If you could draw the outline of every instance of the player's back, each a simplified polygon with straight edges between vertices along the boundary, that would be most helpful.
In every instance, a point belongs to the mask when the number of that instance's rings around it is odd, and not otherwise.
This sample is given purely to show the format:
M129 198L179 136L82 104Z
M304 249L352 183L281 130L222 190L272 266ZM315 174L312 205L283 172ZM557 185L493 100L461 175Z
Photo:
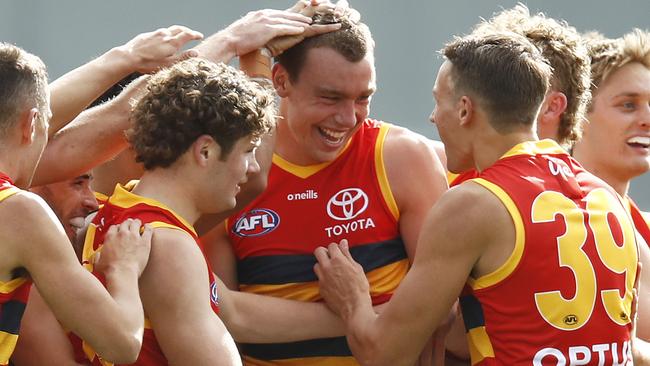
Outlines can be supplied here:
M467 329L473 364L498 365L532 364L539 365L573 364L590 365L624 364L626 359L631 360L630 342L632 290L636 276L638 255L633 227L618 195L606 184L586 171L554 142L545 140L517 145L492 166L483 171L473 182L480 184L499 198L512 216L516 234L515 249L506 262L494 272L476 279L470 278L460 300Z

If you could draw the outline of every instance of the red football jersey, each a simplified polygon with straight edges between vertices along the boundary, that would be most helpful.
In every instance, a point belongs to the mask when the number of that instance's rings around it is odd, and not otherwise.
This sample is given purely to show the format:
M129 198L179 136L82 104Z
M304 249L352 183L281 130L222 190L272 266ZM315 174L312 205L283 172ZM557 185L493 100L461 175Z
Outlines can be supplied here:
M518 144L473 181L481 185L498 197L509 212L515 225L516 239L514 251L506 262L494 272L478 278L470 278L460 298L473 364L488 365L619 365L631 360L630 344L632 291L637 273L638 252L633 226L619 196L604 182L587 172L552 140Z
M408 260L398 226L399 213L387 180L383 162L383 143L391 125L367 119L338 157L334 161L312 166L297 166L275 155L269 176L268 188L255 200L228 220L228 231L237 258L238 277L241 291L304 301L320 301L319 288L313 267L316 262L313 252L316 248L345 238L349 241L351 253L367 272L374 304L383 303L389 299L408 269ZM243 345L242 350L247 364L258 364L280 360L285 364L334 365L355 363L344 337L290 343Z
M30 290L31 281L21 275L9 281L5 282L0 281L0 365L7 365L16 345L19 335L20 324L24 313ZM22 190L14 186L10 178L6 175L0 172L0 202Z
M106 232L111 225L118 224L129 218L141 220L142 224L149 224L154 228L169 228L181 230L191 235L203 252L203 248L191 224L158 201L136 195L130 192L138 181L132 181L126 186L118 185L113 194L98 212L88 230L85 241L82 257L82 263L88 270L93 271L92 264L92 258L102 245ZM168 363L159 346L146 314L145 308L145 328L142 349L137 360L133 365L151 366L156 365L167 365ZM93 351L91 347L83 342L75 335L71 336L77 362L86 362L91 359L93 365L113 365L103 360ZM206 260L206 267L210 276L210 299L213 310L218 313L218 302L216 285L213 272ZM93 272L99 279L103 281L101 274Z
M640 245L644 243L646 245L650 245L650 226L649 221L647 221L642 212L634 202L628 197L629 208L634 225L636 230L638 234L637 239Z
M457 174L449 172L447 173L447 177L448 183L450 188L458 185L468 180L475 178L479 176L479 171L472 169L467 171Z

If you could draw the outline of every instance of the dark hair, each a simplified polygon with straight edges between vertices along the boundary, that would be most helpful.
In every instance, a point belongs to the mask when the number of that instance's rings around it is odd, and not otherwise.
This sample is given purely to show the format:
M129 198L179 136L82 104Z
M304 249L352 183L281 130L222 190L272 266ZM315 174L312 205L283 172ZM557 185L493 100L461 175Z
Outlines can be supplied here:
M286 69L289 75L290 81L296 81L304 65L308 51L313 48L325 47L333 49L347 60L351 62L360 62L369 52L373 52L374 46L374 41L368 27L362 23L355 23L344 17L340 19L341 28L335 31L307 38L276 57L276 61ZM314 24L324 23L322 24L332 23L326 18L322 17L314 16Z
M136 154L136 160L144 164L145 169L149 170L159 167L165 168L173 163L202 135L210 135L221 147L221 158L225 159L239 139L248 136L256 137L268 132L274 123L275 117L274 100L271 93L246 77L243 73L227 65L214 63L200 59L188 59L160 72L152 77L148 84L147 93L135 105L132 115L134 125L127 134Z
M549 85L551 69L537 49L522 36L509 32L480 35L472 35L454 39L441 51L451 64L451 78L453 82L453 89L456 95L466 94L474 98L488 114L489 121L494 128L501 133L507 133L523 125L532 125L535 121L536 117Z
M12 44L0 42L0 137L4 137L6 133L14 124L25 105L33 101L40 112L40 118L47 118L48 114L47 106L46 87L48 78L46 68L41 59Z
M552 68L551 89L561 92L567 97L567 103L566 110L561 115L557 133L558 143L567 146L571 146L580 138L582 130L582 122L589 102L591 98L590 85L591 80L590 59L582 38L578 32L564 21L559 21L547 17L542 13L531 15L527 7L521 3L510 9L503 10L488 21L483 21L476 27L475 32L511 31L526 37L536 46L547 60Z

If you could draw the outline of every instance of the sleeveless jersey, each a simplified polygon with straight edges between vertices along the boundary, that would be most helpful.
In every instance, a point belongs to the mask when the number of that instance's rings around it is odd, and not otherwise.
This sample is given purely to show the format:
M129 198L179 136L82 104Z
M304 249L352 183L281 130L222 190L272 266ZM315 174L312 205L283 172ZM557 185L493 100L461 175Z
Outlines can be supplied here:
M459 174L447 172L447 176L448 184L450 188L458 185L468 180L478 177L479 174L477 170L473 169L466 171Z
M366 120L338 157L333 161L312 166L297 166L275 155L269 175L268 188L255 200L228 220L228 232L237 258L238 276L241 291L303 301L321 301L317 280L312 268L316 262L313 252L317 247L348 238L352 255L363 267L369 279L372 299L375 305L387 301L407 272L408 260L398 226L399 213L387 180L383 162L383 142L391 125L373 120ZM245 363L251 365L356 365L344 337L331 338L278 344L247 344L242 347Z
M476 279L470 278L460 298L473 365L622 365L631 360L630 340L632 291L637 272L638 255L633 226L619 196L604 182L587 172L551 139L535 142L525 142L514 147L492 166L486 169L474 180L498 197L511 215L515 228L516 238L514 250L505 263L494 272Z
M30 289L31 281L27 278L20 276L6 282L0 281L0 365L7 365L18 341L20 325L25 309ZM0 172L0 202L22 190L14 186L10 178L4 174Z
M137 181L133 181L125 186L117 185L113 194L98 212L88 230L85 240L82 258L82 264L103 282L103 276L93 271L92 262L92 257L102 246L106 232L111 225L118 224L129 218L141 220L142 224L148 223L154 228L169 228L183 231L191 235L203 252L203 249L192 226L181 217L161 203L155 200L136 195L131 192ZM137 360L133 365L151 366L156 365L167 365L168 363L157 341L145 312L145 327L141 352ZM82 363L91 360L93 365L100 366L113 365L103 360L93 351L91 347L73 334L71 335L76 361ZM206 264L210 277L210 293L211 304L214 311L218 313L218 304L216 284L214 278L213 272L206 260Z
M627 198L631 215L637 234L638 234L637 239L639 245L650 245L650 221L632 200L629 196Z

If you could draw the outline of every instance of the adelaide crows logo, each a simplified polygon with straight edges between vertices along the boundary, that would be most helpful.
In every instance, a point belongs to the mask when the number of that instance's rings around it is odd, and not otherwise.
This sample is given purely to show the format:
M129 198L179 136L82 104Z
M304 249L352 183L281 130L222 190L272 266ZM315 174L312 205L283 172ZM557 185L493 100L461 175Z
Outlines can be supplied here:
M261 208L251 210L242 215L236 222L232 230L234 234L243 237L251 237L264 235L276 229L280 223L280 218L278 214L270 209Z

